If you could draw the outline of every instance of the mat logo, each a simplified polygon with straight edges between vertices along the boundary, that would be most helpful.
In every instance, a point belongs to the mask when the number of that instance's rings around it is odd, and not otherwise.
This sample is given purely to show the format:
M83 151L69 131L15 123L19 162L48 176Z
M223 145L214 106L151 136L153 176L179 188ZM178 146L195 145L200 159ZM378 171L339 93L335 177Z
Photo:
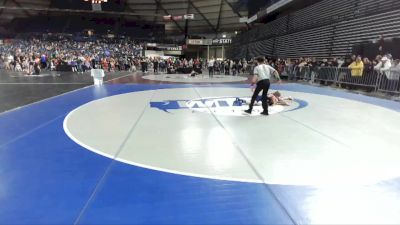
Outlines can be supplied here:
M153 108L156 108L165 112L169 113L173 110L186 109L192 110L190 111L195 112L211 113L219 115L242 116L244 110L248 109L248 105L250 101L250 97L212 97L208 98L201 98L190 100L168 100L160 102L150 102L150 106ZM269 108L270 114L276 113L280 112L284 110L284 106L274 106ZM256 115L263 110L261 106L261 102L257 101L253 109L254 115Z
M150 107L152 108L156 108L165 112L170 113L171 110L174 110L188 108L185 103L189 100L165 100L167 101L157 102L150 102Z
M192 109L203 109L216 108L227 107L242 106L246 100L244 98L232 97L221 97L217 98L203 98L191 100L170 100L159 102L150 102L150 106L169 113L170 110L183 109L187 108ZM251 98L246 99L249 101Z

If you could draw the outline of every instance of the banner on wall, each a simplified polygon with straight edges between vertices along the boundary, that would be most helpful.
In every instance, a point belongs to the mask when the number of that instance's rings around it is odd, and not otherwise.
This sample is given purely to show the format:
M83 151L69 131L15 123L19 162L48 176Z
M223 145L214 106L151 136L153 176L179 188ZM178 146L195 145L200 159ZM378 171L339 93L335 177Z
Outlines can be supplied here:
M224 38L222 39L213 39L212 42L213 45L221 45L230 44L232 43L232 39Z
M147 45L148 49L159 50L176 51L182 51L183 47L181 46L176 45L172 44L168 44L152 43L146 43L146 47Z
M183 15L167 15L163 16L163 20L166 21L170 21L175 20L173 21L188 20L193 20L194 18L194 14L187 14Z
M210 39L187 39L186 44L189 45L212 45L212 40Z
M194 14L185 14L184 17L185 20L193 20L194 18Z
M222 38L220 39L187 39L186 44L187 42L187 45L220 45L224 45L231 44L232 43L232 39L228 38Z
M167 55L175 56L179 56L183 55L182 51L164 51L164 54Z

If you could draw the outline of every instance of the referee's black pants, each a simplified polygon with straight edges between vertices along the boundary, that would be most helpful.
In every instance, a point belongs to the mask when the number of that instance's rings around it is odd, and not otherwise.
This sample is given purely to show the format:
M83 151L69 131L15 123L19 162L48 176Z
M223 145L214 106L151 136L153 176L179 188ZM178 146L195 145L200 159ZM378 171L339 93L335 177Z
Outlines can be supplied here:
M269 79L265 79L257 82L256 87L251 100L249 107L250 111L253 109L253 106L256 99L261 91L263 91L261 101L262 101L262 105L264 112L268 112L268 104L267 97L268 91L270 87L270 81Z

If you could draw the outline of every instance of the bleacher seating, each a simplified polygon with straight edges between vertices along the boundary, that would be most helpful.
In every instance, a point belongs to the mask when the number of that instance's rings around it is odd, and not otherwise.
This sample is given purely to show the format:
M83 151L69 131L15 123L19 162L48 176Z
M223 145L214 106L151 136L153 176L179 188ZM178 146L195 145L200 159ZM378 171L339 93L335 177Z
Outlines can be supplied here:
M352 17L354 14L354 9L356 5L356 0L348 0L344 1L332 0L325 0L310 6L291 14L291 18L289 24L289 29L294 31L299 30L303 30L307 28L318 26L320 24L325 24L340 20L344 18Z
M380 34L387 38L400 37L400 21L397 19L400 15L400 0L348 0L344 1L330 0L324 0L286 16L281 17L264 25L258 27L240 35L234 39L232 46L230 47L228 56L234 58L253 57L259 55L282 57L295 57L304 56L322 58L330 56L343 56L351 53L353 45L365 41L376 40Z
M396 8L400 8L400 1L398 0L358 0L358 4L355 11L355 15L361 16L368 15L371 11L378 12L386 12Z
M258 41L260 42L255 42L249 45L248 56L249 57L256 57L261 55L272 56L273 54L273 50L274 40L272 39L266 39L268 40Z
M332 55L341 56L351 53L352 47L354 45L366 41L374 40L378 39L379 35L383 34L385 38L389 38L400 37L400 20L398 19L400 15L400 10L396 10L388 12L355 19L338 23L336 26L335 34L332 51Z
M261 40L278 35L285 34L287 31L287 24L288 16L283 16L265 25L261 26L260 25L260 30L257 37L257 40Z
M333 26L328 26L324 27L321 27L294 33L278 37L276 41L275 50L275 55L286 58L292 58L300 56L315 57L326 57L329 55L329 51L331 43L331 35L333 30Z

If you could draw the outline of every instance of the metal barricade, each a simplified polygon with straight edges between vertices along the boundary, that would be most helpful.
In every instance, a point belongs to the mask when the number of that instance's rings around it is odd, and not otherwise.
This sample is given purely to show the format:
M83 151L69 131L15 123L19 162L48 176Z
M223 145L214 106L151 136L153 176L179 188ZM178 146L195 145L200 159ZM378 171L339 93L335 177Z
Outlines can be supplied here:
M392 69L388 71L382 72L377 71L372 68L364 68L363 70L345 67L341 68L335 67L307 67L309 66L300 67L296 65L286 65L283 70L281 76L286 77L290 80L306 80L312 83L317 83L337 86L342 88L359 89L367 91L375 91L399 95L400 93L400 69Z
M318 83L337 86L342 88L359 89L370 91L375 91L394 94L400 94L400 69L392 69L388 71L380 72L372 69L364 68L363 70L345 67L341 68L335 67L310 67L306 66L302 67L290 64L291 65L286 65L280 75L289 79L287 80L306 80L312 83Z
M313 78L313 82L320 83L336 83L337 80L339 75L339 71L337 67L316 67L314 71L315 74Z
M311 78L312 72L311 67L307 66L301 66L290 64L291 65L286 65L281 73L281 76L286 77L287 77L288 80L305 80L309 81Z
M297 65L293 65L293 67L290 74L289 79L290 80L299 80L301 76L300 73L301 73L300 70L301 72L301 67L300 67Z
M383 72L379 72L379 79L377 83L377 90L381 92L396 94L400 94L400 71L395 69L391 69L391 70Z
M280 74L281 77L284 78L289 79L291 76L293 68L293 65L285 65L282 72Z
M376 90L376 87L378 83L378 77L379 77L377 72L373 70L363 70L346 68L328 67L319 67L315 69L315 75L314 82L318 82L326 84L331 84L336 85L340 87L359 87L364 88L370 91Z
M378 82L378 73L374 70L365 70L345 68L337 68L338 72L337 76L338 75L336 83L341 87L341 86L360 87L364 87L372 91L372 90L376 90L376 86Z
M310 81L311 79L312 68L308 66L303 66L305 67L299 67L298 75L298 79L301 79L305 81Z

